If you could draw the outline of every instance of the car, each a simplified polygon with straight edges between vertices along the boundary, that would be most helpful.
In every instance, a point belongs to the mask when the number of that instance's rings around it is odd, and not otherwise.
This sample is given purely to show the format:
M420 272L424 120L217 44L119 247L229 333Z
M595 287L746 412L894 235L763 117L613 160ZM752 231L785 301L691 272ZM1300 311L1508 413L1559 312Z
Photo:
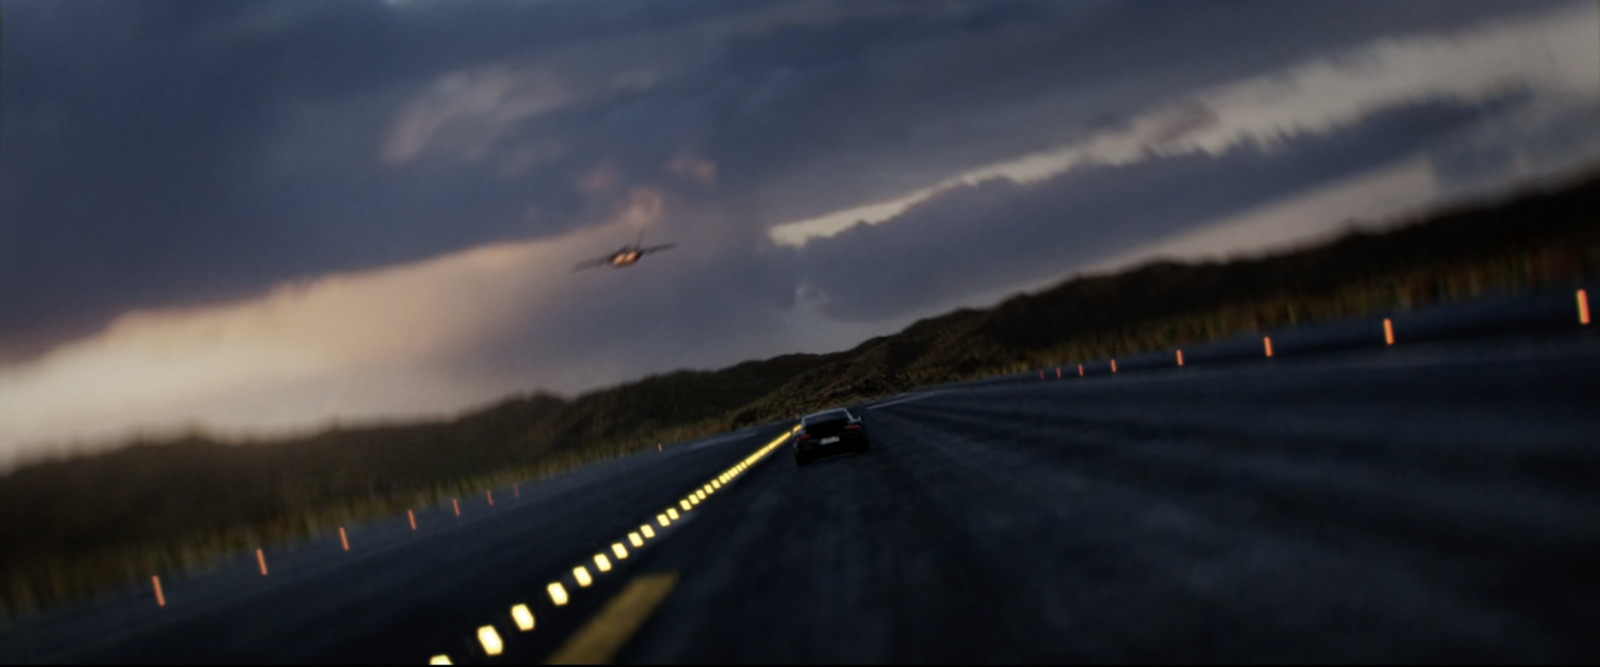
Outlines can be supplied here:
M818 458L836 454L854 452L865 453L869 451L869 443L866 431L859 416L844 408L840 408L808 415L802 418L801 429L794 439L794 455L797 466L803 466Z

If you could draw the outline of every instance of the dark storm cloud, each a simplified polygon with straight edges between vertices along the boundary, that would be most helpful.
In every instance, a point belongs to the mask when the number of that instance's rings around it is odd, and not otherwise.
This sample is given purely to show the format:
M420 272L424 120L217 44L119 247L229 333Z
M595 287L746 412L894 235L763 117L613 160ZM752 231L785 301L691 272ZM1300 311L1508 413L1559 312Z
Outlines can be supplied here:
M731 2L415 2L395 9L380 2L158 2L7 0L0 91L0 361L87 332L128 309L221 301L255 293L283 280L420 259L498 239L554 236L596 219L632 186L655 186L734 213L722 229L680 221L677 228L761 242L763 227L905 192L974 166L1068 140L1165 99L1381 35L1447 28L1540 5L1466 1L1390 3L1174 2L753 3ZM499 63L535 63L576 91L571 103L509 123L479 160L430 151L396 165L379 159L398 112L443 76ZM716 165L715 187L671 179L662 166L686 150ZM572 185L583 173L610 164L618 185L607 195L585 195ZM608 82L642 68L646 83L618 88ZM520 170L506 165L559 146Z
M1481 106L1449 102L1424 102L1378 111L1356 125L1325 134L1290 136L1271 149L1248 141L1217 155L1198 152L1170 158L1151 157L1125 166L1084 166L1037 183L1022 186L1008 179L995 179L942 193L881 224L861 224L834 237L813 241L797 251L808 280L831 316L851 320L885 319L1012 285L1057 276L1065 270L1333 180L1366 171L1423 151L1476 124L1510 112L1527 101L1526 95L1510 95Z
M1196 2L1163 3L964 3L956 10L906 17L866 17L820 26L792 26L728 41L690 83L699 96L675 96L662 103L694 99L702 116L716 121L705 152L739 178L733 190L755 196L773 223L801 219L915 190L983 163L1005 159L1083 137L1097 126L1117 123L1152 105L1383 35L1456 27L1512 9L1503 3L1409 3L1398 7L1379 4ZM671 129L689 135L697 128Z
M618 16L577 10L581 2L539 7L498 3L423 11L406 23L379 2L91 2L7 2L0 233L0 354L33 351L58 338L87 332L129 307L195 303L238 297L287 278L416 259L510 235L530 197L548 211L546 234L574 224L570 189L560 182L519 183L513 192L480 169L425 165L389 174L375 166L373 156L396 105L417 85L452 67L551 46L603 30L622 32L682 22L707 12L706 3L685 3ZM516 21L529 9L538 9L538 21Z

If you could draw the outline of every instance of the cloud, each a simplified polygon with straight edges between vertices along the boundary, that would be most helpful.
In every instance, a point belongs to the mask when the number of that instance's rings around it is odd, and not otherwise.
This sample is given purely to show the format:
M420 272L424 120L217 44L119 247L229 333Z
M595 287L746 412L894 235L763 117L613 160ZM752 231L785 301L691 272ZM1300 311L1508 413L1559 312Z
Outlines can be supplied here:
M428 150L470 160L481 159L494 144L506 137L512 128L531 117L560 107L572 101L573 93L551 72L539 68L515 69L499 63L485 67L455 72L443 76L424 93L406 104L391 127L383 147L383 159L390 164L402 164L415 159Z
M533 387L572 392L629 379L642 369L667 370L686 366L715 367L754 355L767 341L746 338L754 330L781 341L765 270L756 259L730 262L696 253L692 246L674 252L673 261L650 261L625 270L570 274L571 262L647 226L667 224L671 206L659 192L643 189L632 192L605 221L558 239L492 244L410 264L281 284L259 297L217 306L130 312L94 336L59 347L36 359L0 369L0 465L67 445L96 448L136 430L167 433L201 422L223 434L293 433L332 419L367 419L445 415ZM678 290L694 289L694 300L676 300ZM687 336L703 341L684 346Z
M1527 95L1512 95L1483 105L1437 100L1376 111L1337 130L1281 136L1271 143L1252 139L1216 154L1200 149L1172 155L1145 154L1142 159L1116 164L1087 164L1044 180L1024 184L1004 177L950 188L879 225L859 224L830 238L813 240L798 250L806 284L830 317L861 322L894 317L911 310L963 302L977 295L1049 279L1103 258L1134 249L1152 240L1188 231L1324 184L1422 155L1428 147L1475 123L1526 103ZM1239 238L1245 249L1255 245Z
M1078 269L1085 273L1108 272L1156 259L1225 261L1233 258L1293 249L1357 229L1383 228L1435 204L1442 192L1438 176L1429 158L1418 156L1269 200L1215 221L1205 221L1165 237L1155 238L1125 251L1081 265Z
M25 444L118 437L134 426L173 429L199 417L222 427L280 428L339 415L361 416L380 411L435 413L461 406L459 399L433 389L443 378L426 367L426 361L463 352L495 328L500 308L534 298L525 279L511 278L549 253L528 245L485 248L426 262L422 265L351 275L340 275L279 287L261 298L221 307L129 313L95 336L56 349L39 359L0 370L0 421L7 423L2 446L12 455ZM412 379L388 388L386 382L408 373Z
M970 170L930 186L884 200L809 219L777 225L770 232L774 242L799 246L811 239L837 234L859 221L876 224L893 218L919 202L931 199L951 187L998 177L1032 183L1089 162L1115 164L1199 148L1216 155L1243 141L1272 141L1285 134L1324 131L1359 118L1378 107L1445 96L1467 101L1490 99L1513 89L1530 89L1554 98L1600 99L1600 58L1591 27L1596 19L1593 6L1572 6L1510 22L1475 27L1458 33L1415 35L1383 39L1266 74L1206 90L1139 115L1065 146Z
M710 188L715 186L717 172L715 163L689 153L679 155L666 164L666 170L670 173L679 177L690 180L704 187Z
M592 195L600 195L610 192L618 185L619 173L615 165L607 163L580 176L576 183L577 190L585 194Z
M749 231L887 201L991 164L1077 141L1178 99L1382 36L1440 31L1552 6L1464 0L1367 5L1363 10L1264 2L1196 9L1192 4L858 2L417 3L67 3L14 0L8 3L0 158L0 360L25 358L100 329L126 311L253 299L284 280L412 263L493 242L560 238L599 218L611 201L586 195L573 184L600 164L615 165L618 191L649 184L700 204L737 212L724 228L698 230L748 243L728 251L748 253L770 242Z
M1570 167L1596 155L1593 4L1453 0L1358 4L1255 2L834 2L404 3L69 3L8 0L0 97L0 383L1 437L13 442L199 419L232 428L303 423L329 416L441 411L531 387L577 391L682 366L709 367L796 349L832 350L932 313L1054 278L1125 252L1247 242L1276 216L1304 225L1336 204L1404 202L1411 187L1449 196ZM608 252L640 235L681 246L629 270L566 274L573 261ZM825 219L824 238L784 246L783 223ZM107 382L78 398L70 389L98 368Z

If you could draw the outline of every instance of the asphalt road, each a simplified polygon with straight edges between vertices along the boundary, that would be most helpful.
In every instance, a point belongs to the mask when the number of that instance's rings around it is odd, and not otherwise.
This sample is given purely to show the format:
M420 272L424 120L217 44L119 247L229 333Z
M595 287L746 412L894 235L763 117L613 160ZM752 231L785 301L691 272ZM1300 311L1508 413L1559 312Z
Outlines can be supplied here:
M149 591L131 590L88 607L22 622L0 637L0 662L300 663L305 662L420 663L441 654L456 662L805 662L1350 661L1595 662L1600 654L1593 627L1600 603L1600 337L1567 335L1405 345L1230 364L949 387L859 405L874 451L795 468L786 442L733 478L726 475L745 457L782 437L787 424L647 452L535 486L495 490L497 503L465 498L459 519L448 506L417 514L422 529L412 533L403 518L350 529L350 553L334 537L269 555L273 574L261 578L252 554L213 572L168 584L167 607L157 609ZM592 560L647 522L660 533L602 575ZM715 478L719 487L665 528L657 516ZM519 633L508 611L523 602L537 619L535 630ZM476 633L493 625L504 654L489 658ZM559 580L572 601L555 607L545 586ZM575 581L577 564L596 578L587 588Z
M862 411L874 451L798 469L789 460L770 466L663 548L652 568L681 573L674 591L617 657L624 662L734 662L1297 661L1594 661L1600 658L1600 437L1600 340L1592 338L1446 345L1210 370L1199 368L967 390L897 399Z
M245 554L219 570L164 584L167 607L158 609L152 591L142 588L114 595L92 606L23 621L0 636L0 663L420 663L433 654L458 652L474 618L494 614L545 589L545 584L663 510L668 502L750 452L745 444L783 433L785 426L768 426L734 437L720 436L589 467L543 485L497 489L494 508L484 496L462 498L459 519L449 504L417 514L420 531L412 533L406 517L347 530L352 549L345 553L336 533L287 553L268 551L269 577L260 576L254 554ZM663 529L657 539L670 540L672 530Z

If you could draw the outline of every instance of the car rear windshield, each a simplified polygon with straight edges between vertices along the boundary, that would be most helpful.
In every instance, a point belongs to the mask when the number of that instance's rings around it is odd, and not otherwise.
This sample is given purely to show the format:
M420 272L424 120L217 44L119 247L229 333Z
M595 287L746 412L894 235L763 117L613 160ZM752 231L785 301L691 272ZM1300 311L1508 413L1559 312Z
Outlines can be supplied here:
M847 421L849 418L847 413L841 411L837 412L832 412L814 416L809 418L805 422L805 426L809 427L823 425L837 425Z

